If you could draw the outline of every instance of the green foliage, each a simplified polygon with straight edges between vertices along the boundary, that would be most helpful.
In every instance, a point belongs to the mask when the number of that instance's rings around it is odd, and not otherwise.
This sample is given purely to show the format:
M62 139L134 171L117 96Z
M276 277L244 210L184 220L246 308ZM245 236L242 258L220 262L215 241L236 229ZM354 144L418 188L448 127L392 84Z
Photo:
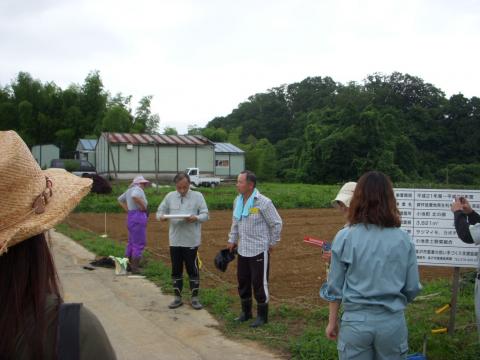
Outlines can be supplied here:
M70 128L66 129L62 129L58 130L55 132L55 136L57 140L57 144L58 144L63 148L73 148L75 147L78 140L76 137L74 129Z
M141 99L134 116L130 107L131 97L118 94L112 97L105 89L98 70L89 73L82 85L71 85L64 91L51 82L43 83L35 79L28 73L20 72L14 80L4 88L0 87L0 129L5 130L11 129L17 131L29 146L40 144L54 143L60 147L62 158L72 158L78 139L86 137L98 138L101 131L117 131L154 133L158 127L159 119L158 114L152 114L150 108L152 97L148 96Z
M440 89L416 76L395 72L387 75L375 73L367 76L362 83L341 84L328 77L309 77L299 82L272 88L265 92L252 95L229 114L215 118L203 129L195 125L189 129L189 133L204 136L215 142L230 142L246 151L247 167L263 179L287 182L327 183L332 184L356 179L365 171L374 169L384 171L395 181L429 181L462 182L466 184L480 184L480 179L475 164L480 163L480 97L467 98L460 93L447 98ZM112 97L105 88L98 71L91 71L81 85L73 84L63 91L52 82L43 83L22 71L10 84L0 89L0 129L15 129L30 146L38 144L55 143L61 148L61 158L72 157L77 139L89 136L98 137L101 131L143 132L154 133L159 130L160 116L151 113L152 96L143 97L132 115L131 97L118 94ZM164 134L177 134L177 130L166 126Z
M249 144L242 147L246 152L246 168L256 173L257 177L261 180L272 180L276 179L277 165L276 148L265 138L258 141L252 137Z
M207 128L199 130L199 133L212 141L217 142L225 142L227 139L228 135L226 131L224 129L220 128Z
M133 126L132 131L138 133L144 133L153 134L157 133L160 122L159 114L152 114L150 109L153 96L149 95L151 96L146 96L140 99L139 104L135 112L135 118Z
M261 181L258 185L259 191L269 197L273 202L277 208L323 208L330 207L330 201L334 198L340 187L339 185L319 185L297 184L265 183ZM128 185L127 183L117 186L113 185L112 194L98 194L90 193L82 200L75 210L77 212L93 212L97 213L108 212L121 212L124 210L118 205L117 198L121 193L127 189ZM218 210L231 209L237 193L236 187L231 185L221 185L213 189L211 188L201 188L195 189L204 195L207 205L210 210ZM169 187L161 187L158 190L150 187L145 190L149 205L149 212L155 212L158 206L168 192L176 190L173 186Z
M56 230L68 236L79 243L90 251L94 253L99 256L109 256L111 255L119 257L123 257L125 252L125 246L120 244L112 239L108 238L101 238L97 235L93 233L81 230L77 230L72 228L65 224L60 224L56 226Z
M69 172L77 171L79 169L80 165L79 161L66 159L65 161L64 159L65 170Z
M109 108L106 112L102 122L102 130L104 131L108 130L114 132L128 132L132 126L132 120L129 113L127 109L120 105L114 105Z
M436 176L439 181L443 181L451 183L461 184L468 185L478 185L480 181L480 164L451 164L446 167L442 169L437 172Z
M0 130L7 130L12 129L16 127L16 121L18 117L16 108L14 104L7 102L1 102L1 99L0 102L0 119L2 119L0 122Z
M173 127L165 127L163 133L165 135L178 135L178 131Z
M250 139L265 139L276 148L276 158L270 153L270 160L278 166L274 177L278 180L291 182L298 181L313 183L337 183L356 179L367 170L380 170L385 172L395 181L444 180L447 167L453 164L461 165L478 163L480 158L480 100L477 96L469 99L460 94L447 99L441 90L417 77L396 72L389 75L375 74L367 76L362 84L352 82L345 85L336 82L328 77L309 77L300 82L282 86L252 96L226 116L213 119L207 126L209 134L222 129L227 131L229 140L247 151L247 168L258 171L261 167L258 163L258 150ZM462 168L456 167L457 175L454 181L469 184L480 181L473 167Z

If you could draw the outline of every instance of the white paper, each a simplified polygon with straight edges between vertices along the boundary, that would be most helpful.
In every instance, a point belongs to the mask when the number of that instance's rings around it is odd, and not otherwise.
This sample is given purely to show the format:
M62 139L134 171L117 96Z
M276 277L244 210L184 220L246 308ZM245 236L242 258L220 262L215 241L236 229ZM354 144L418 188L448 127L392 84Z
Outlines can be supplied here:
M164 218L169 219L181 219L188 218L192 215L186 214L166 214L165 213Z

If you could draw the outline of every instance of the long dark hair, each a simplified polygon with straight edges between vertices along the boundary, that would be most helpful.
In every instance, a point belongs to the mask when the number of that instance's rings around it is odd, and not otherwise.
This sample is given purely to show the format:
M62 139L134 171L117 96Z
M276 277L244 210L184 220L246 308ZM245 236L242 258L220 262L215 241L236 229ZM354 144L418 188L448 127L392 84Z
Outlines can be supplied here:
M375 171L371 171L366 173L360 177L356 186L350 205L348 216L348 220L351 225L360 223L367 224L374 224L383 227L400 227L401 223L400 214L396 204L393 188L391 181L386 175L381 172Z
M25 344L30 350L30 358L43 359L45 352L45 341L47 333L47 324L52 321L56 321L58 314L58 306L63 301L60 294L58 277L44 233L30 238L8 249L8 252L0 256L0 359L15 359L16 343L20 336L24 336ZM48 295L53 295L58 301L52 312L46 315L46 301Z

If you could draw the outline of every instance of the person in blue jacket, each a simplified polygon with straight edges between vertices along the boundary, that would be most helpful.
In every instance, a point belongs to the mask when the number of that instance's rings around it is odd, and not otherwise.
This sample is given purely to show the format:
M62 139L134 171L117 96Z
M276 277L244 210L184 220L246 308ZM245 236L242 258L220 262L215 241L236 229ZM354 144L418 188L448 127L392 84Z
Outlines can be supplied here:
M338 339L337 344L339 359L405 359L408 349L408 333L404 313L405 308L421 290L415 247L409 234L400 229L401 221L390 179L384 173L373 171L365 174L358 181L350 206L348 216L348 226L338 232L333 243L330 273L327 281L320 290L320 296L329 302L329 320L326 329L326 337L332 340ZM344 310L339 331L338 324L338 314L341 303Z

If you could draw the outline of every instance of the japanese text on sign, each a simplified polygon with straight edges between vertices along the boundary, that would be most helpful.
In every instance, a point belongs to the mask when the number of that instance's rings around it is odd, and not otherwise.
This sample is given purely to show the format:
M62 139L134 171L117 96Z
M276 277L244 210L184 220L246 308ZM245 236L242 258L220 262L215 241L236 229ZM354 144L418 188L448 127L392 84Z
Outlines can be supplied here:
M468 190L409 189L394 188L398 208L402 219L401 227L411 235L416 246L417 261L419 265L462 267L477 267L478 246L464 243L458 237L454 225L454 218L450 208L453 198L461 196L467 199L474 210L480 213L480 191Z

